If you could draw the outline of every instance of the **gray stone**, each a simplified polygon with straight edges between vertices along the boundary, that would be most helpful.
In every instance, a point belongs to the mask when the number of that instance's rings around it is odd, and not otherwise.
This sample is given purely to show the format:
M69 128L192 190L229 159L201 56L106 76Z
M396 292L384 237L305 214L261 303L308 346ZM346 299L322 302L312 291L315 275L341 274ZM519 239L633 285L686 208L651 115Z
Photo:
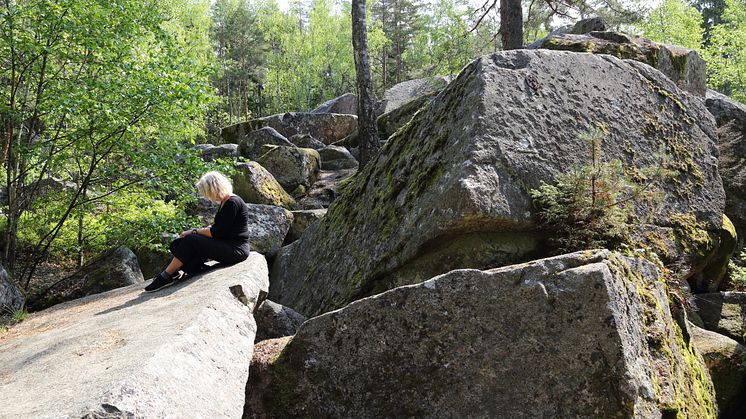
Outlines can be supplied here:
M289 112L265 117L244 122L223 128L220 133L223 141L228 143L235 142L249 132L264 127L271 127L287 138L297 134L308 134L328 145L344 138L357 128L357 116L344 114Z
M380 139L385 141L399 129L408 123L413 118L414 114L434 99L440 91L436 91L424 94L391 111L384 114L378 117L376 122Z
M244 403L244 392L256 329L252 312L261 292L268 288L266 260L260 254L252 253L246 262L210 272L155 293L144 293L140 284L71 302L31 316L0 337L0 418L66 418L97 417L126 417L149 418L197 418L240 417Z
M160 273L166 267L173 257L169 251L165 250L157 250L141 248L142 249L132 249L137 258L138 264L142 273L144 278L149 279ZM165 235L164 244L167 245L177 238L170 235Z
M357 169L345 169L333 171L320 171L317 181L306 191L304 196L298 198L298 202L304 210L319 209L328 208L331 204L339 195L338 189L341 183L355 174Z
M341 307L354 300L458 268L488 268L528 260L546 251L529 192L574 166L591 163L587 132L601 125L606 131L601 149L605 160L619 159L629 172L661 166L660 149L688 166L672 165L673 177L660 177L651 187L662 192L660 201L635 200L632 211L639 223L673 230L672 250L687 247L686 256L674 262L687 274L714 250L710 241L695 242L711 232L716 238L721 230L724 196L717 168L714 122L700 99L685 94L661 73L643 64L607 56L540 50L519 50L484 56L465 67L461 74L403 129L398 131L367 166L345 183L338 198L330 207L326 217L306 231L301 239L282 250L272 268L272 299L310 316ZM680 220L692 221L682 226Z
M11 280L9 275L3 266L0 264L0 313L4 310L19 310L23 308L24 304L24 299L23 295L15 284Z
M42 310L57 304L86 296L100 293L114 289L144 282L144 278L135 255L129 248L122 246L109 250L84 266L72 275L61 279L50 287L30 297L28 303L29 309L35 311Z
M219 209L220 205L203 197L198 197L195 201L186 206L185 211L188 215L197 216L199 219L201 224L205 226L213 224L215 215Z
M310 112L314 113L327 113L344 114L357 115L357 96L352 93L344 93L346 94L330 100L320 105L315 109Z
M274 128L268 127L264 127L236 137L239 142L239 151L241 155L252 160L257 158L267 151L264 146L282 146L291 147L295 146L289 140L279 133Z
M289 195L277 181L271 173L264 168L257 162L252 161L247 163L241 163L236 165L236 172L233 178L233 182L234 192L242 198L247 203L281 206L287 209L297 209L298 205L294 199Z
M699 316L702 320L705 328L712 331L719 333L735 340L741 343L745 342L744 337L746 330L746 293L742 292L718 292L716 293L695 294L695 300Z
M219 159L236 158L242 156L239 152L237 144L223 144L218 146L205 147L201 152L201 158L205 161L211 162Z
M255 316L257 327L255 342L271 339L294 335L298 329L305 320L305 317L290 308L280 305L269 300L264 300L257 309Z
M297 134L288 139L296 146L302 148L310 148L316 150L323 148L327 145L322 142L317 140L309 134Z
M248 226L250 238L251 249L268 256L273 256L280 248L293 221L293 214L289 211L280 207L267 205L247 204L249 212L249 217Z
M383 99L377 104L377 115L381 115L392 111L400 107L421 96L442 90L450 82L449 77L441 76L427 78L410 80L399 83L393 86L384 92Z
M592 18L582 19L575 24L570 32L570 33L575 34L585 34L590 32L599 31L608 31L608 26L605 20L601 17L594 17Z
M706 64L696 51L682 47L660 44L647 39L617 32L609 32L599 31L581 35L567 34L547 37L537 44L532 44L530 48L536 48L612 55L622 59L632 59L653 66L672 80L682 89L699 96L705 96L706 88Z
M320 158L319 154L316 150L305 148L277 146L273 148L256 160L269 172L270 172L283 188L287 191L292 191L300 185L306 187L310 187L317 179L320 168Z
M292 211L293 215L293 222L287 235L285 241L286 244L292 243L300 238L305 230L312 224L323 218L327 211L327 209L313 209L311 210L304 210Z
M688 340L689 332L673 318L663 284L652 262L628 259L607 251L586 251L488 271L456 270L416 285L402 287L353 303L339 310L307 320L268 368L264 410L271 417L401 417L550 418L589 417L608 418L715 417L717 410L712 384L703 362ZM259 399L251 393L248 400Z
M338 146L330 145L326 147L318 150L321 161L321 169L326 170L331 170L352 169L358 167L358 162L346 148Z
M692 340L698 352L702 355L713 382L720 418L742 418L746 412L746 367L743 362L746 352L746 348L734 340L720 334L700 328L692 324L689 324Z
M719 168L723 181L726 197L725 213L731 219L739 236L740 248L743 248L746 237L746 105L742 104L712 90L707 90L706 105L715 118L718 128Z

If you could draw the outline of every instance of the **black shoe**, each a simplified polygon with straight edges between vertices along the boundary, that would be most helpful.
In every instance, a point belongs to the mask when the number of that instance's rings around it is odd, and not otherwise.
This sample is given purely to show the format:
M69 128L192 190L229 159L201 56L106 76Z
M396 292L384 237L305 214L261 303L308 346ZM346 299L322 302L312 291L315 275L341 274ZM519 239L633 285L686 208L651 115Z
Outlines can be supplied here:
M163 276L159 274L154 279L148 286L144 288L144 292L154 292L174 284L175 281L173 276L167 279L163 277Z

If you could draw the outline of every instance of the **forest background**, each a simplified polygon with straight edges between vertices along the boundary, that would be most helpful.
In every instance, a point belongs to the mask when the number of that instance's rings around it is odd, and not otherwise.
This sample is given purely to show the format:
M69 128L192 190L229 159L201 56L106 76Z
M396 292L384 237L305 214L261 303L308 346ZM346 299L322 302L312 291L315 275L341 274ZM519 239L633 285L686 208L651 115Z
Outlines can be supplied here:
M124 244L137 252L163 250L168 240L164 236L199 224L187 209L196 201L192 184L203 171L215 169L230 175L233 168L223 161L203 162L193 145L212 142L223 126L275 113L310 110L327 100L356 89L351 34L350 2L343 0L291 1L286 8L271 0L2 0L0 22L0 110L2 177L0 181L2 263L27 296L52 276L75 269L107 248ZM538 39L571 19L601 15L615 29L698 50L707 61L709 86L746 104L746 3L742 0L691 1L665 0L652 9L643 2L604 0L569 1L523 1L525 43ZM400 81L437 75L454 76L474 57L501 49L498 12L493 1L475 5L461 0L378 0L368 4L368 44L376 95Z

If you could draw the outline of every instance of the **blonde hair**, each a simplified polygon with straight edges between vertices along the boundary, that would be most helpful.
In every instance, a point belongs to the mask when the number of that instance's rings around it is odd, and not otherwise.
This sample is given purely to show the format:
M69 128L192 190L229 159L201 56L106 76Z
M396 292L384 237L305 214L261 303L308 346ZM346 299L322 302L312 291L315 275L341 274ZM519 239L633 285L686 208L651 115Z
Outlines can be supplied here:
M211 171L202 175L202 176L195 184L198 194L214 202L221 202L222 198L229 196L233 193L233 189L229 180L219 172L215 171Z

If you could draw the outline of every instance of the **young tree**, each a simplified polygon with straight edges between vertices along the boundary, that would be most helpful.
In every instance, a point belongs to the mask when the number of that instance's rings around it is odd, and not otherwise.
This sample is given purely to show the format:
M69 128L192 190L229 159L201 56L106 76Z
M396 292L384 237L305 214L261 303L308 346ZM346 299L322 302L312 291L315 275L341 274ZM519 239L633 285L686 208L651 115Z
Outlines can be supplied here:
M1 164L4 170L6 230L3 262L28 284L38 263L46 257L50 248L70 219L88 211L111 196L160 173L164 162L157 157L170 159L179 140L195 133L202 124L202 116L210 99L208 76L212 58L205 23L207 3L192 0L103 2L88 0L51 1L47 0L3 0L0 27L0 86L4 94L0 109L3 133ZM29 252L34 257L17 267L19 226L29 212L44 207L45 198L40 192L44 184L53 177L72 184L55 197L50 227L38 236ZM152 163L147 166L132 164L136 161ZM168 154L152 154L154 150L165 150Z
M741 0L726 0L726 6L722 18L722 23L713 27L711 32L710 43L706 49L705 56L708 66L708 73L709 83L715 88L737 100L746 103L746 4Z
M521 0L500 0L500 30L503 49L507 50L514 49L519 49L523 47L523 16Z
M369 162L378 150L378 135L374 107L375 99L373 91L368 53L366 19L366 0L353 0L351 9L352 23L352 40L356 73L358 100L358 127L360 150L360 163L363 167Z
M703 31L702 25L703 21L701 14L693 7L687 5L681 0L665 0L645 18L641 24L643 35L655 41L675 45L680 45L692 49L697 50L701 49Z

